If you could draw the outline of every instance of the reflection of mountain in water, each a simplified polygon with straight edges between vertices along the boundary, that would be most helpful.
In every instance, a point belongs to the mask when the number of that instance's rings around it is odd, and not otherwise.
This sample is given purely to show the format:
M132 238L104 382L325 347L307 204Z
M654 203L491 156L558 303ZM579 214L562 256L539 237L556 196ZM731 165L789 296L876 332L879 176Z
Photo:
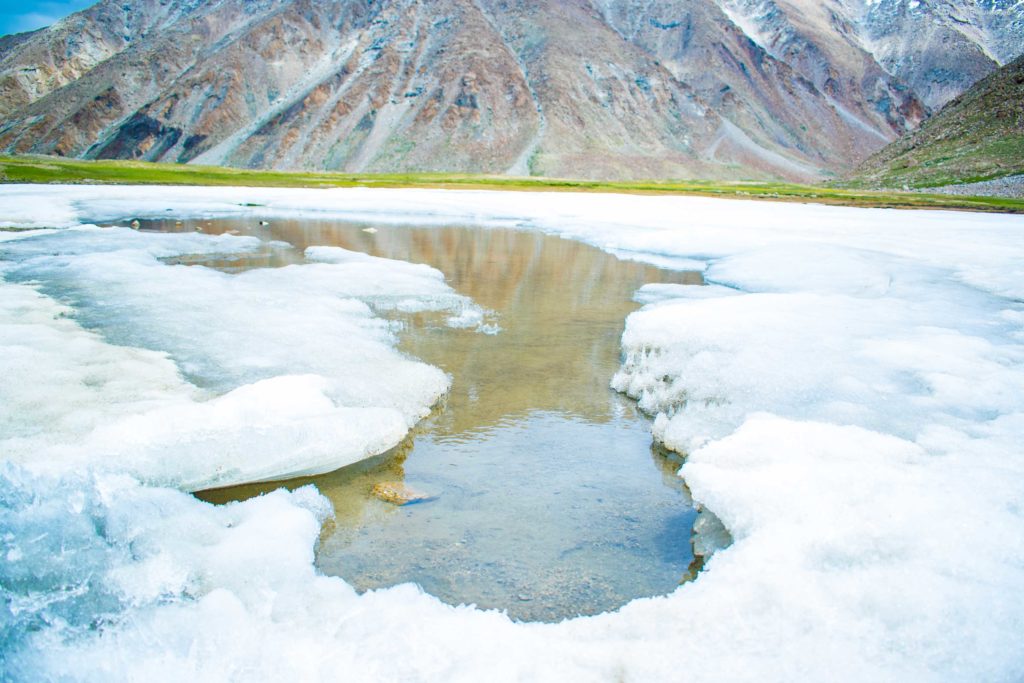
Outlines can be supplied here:
M361 235L351 249L366 249L383 256L424 262L443 270L453 288L500 314L501 334L491 336L433 328L403 335L402 348L415 356L445 369L455 377L447 411L438 417L440 432L452 434L537 410L564 412L589 420L606 421L614 409L608 383L618 364L620 335L625 317L637 306L630 301L633 293L646 282L701 282L698 274L673 273L636 263L623 262L588 245L534 233L500 230L408 230L383 228L374 237Z

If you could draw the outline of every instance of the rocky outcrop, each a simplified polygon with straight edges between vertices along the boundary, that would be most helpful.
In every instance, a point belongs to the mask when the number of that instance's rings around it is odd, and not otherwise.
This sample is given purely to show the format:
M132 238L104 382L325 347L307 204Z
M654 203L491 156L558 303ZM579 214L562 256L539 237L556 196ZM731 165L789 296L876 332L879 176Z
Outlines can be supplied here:
M931 105L956 94L1020 46L1007 36L1019 30L1024 9L1001 0L959 5L882 0L866 5L848 0L721 0L711 3L694 0L440 0L428 3L409 0L217 0L106 0L43 31L0 39L0 151L218 164L258 168L369 171L427 170L602 177L779 177L802 180L842 171L921 122ZM945 19L925 34L923 26L939 15Z
M847 12L858 27L861 41L880 65L909 85L928 107L937 110L997 67L1011 61L1024 50L1024 6L1017 0L981 0L974 2L947 0L877 0L873 2L846 2Z

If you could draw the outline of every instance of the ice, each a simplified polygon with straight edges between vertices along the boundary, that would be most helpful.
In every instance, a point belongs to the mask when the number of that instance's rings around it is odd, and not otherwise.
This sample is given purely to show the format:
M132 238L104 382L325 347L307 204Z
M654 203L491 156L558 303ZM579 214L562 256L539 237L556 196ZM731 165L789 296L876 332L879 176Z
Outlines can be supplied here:
M650 197L589 193L584 194L351 188L320 190L268 188L239 188L7 185L0 195L0 226L37 227L70 227L81 223L140 217L167 217L169 209L177 217L331 217L387 223L424 225L463 223L535 229L587 242L611 252L621 251L651 263L666 259L694 264L754 249L775 246L826 246L859 249L897 256L952 270L955 278L1004 296L1024 298L1024 247L1012 226L1022 219L1000 215L944 211L908 211L693 197Z
M3 248L4 325L2 335L7 350L0 365L19 380L4 386L3 446L8 458L37 468L83 466L87 463L134 474L146 481L190 489L324 472L384 451L396 444L449 387L443 372L398 354L392 329L360 300L383 296L388 287L399 291L406 310L464 311L476 305L448 288L437 270L382 260L350 265L317 263L231 275L201 266L170 265L162 259L183 254L232 254L255 249L260 241L245 237L142 233L125 229L81 228L7 242ZM52 297L59 297L73 307L61 307ZM20 283L32 283L44 296Z
M124 414L147 411L198 397L200 392L183 381L175 365L161 353L106 344L98 335L84 330L70 318L71 310L29 286L0 282L0 341L4 380L0 385L0 424L6 458L11 458L23 450L27 457L39 448L61 442L64 438L80 438L94 429ZM24 448L18 444L29 441Z
M418 678L431 680L608 679L624 672L640 680L672 680L681 675L699 680L991 680L1011 677L1021 669L1017 636L1024 596L1013 590L993 598L998 586L1019 586L1022 556L1018 521L1003 512L1020 495L1014 481L979 490L976 466L990 467L1007 453L990 453L981 463L968 455L951 464L906 441L856 428L754 415L738 432L694 454L685 470L690 486L721 514L735 536L733 546L715 555L700 578L667 597L636 601L614 614L551 625L516 625L497 613L450 607L408 585L358 596L342 580L315 575L311 551L326 504L309 489L276 493L218 509L172 491L139 486L123 479L34 481L10 467L0 477L5 529L11 530L23 558L3 565L5 597L21 611L5 647L10 671L25 679L126 680L332 678L344 670L357 680ZM952 484L943 470L950 464L962 471L964 481ZM60 578L61 593L38 570L42 564ZM950 516L952 500L963 499L965 514ZM90 626L96 615L103 616L101 630ZM50 596L49 604L30 599L40 594ZM24 629L26 620L46 627Z
M269 495L252 504L213 508L177 491L141 486L125 476L40 478L10 465L0 466L0 512L4 534L2 552L9 558L0 569L6 607L0 635L5 657L5 678L38 678L48 663L24 655L36 647L72 648L97 632L97 624L114 631L133 619L145 620L153 611L177 612L205 598L215 601L230 590L233 599L256 603L284 581L316 581L312 568L312 546L322 521L329 513L329 503L310 489ZM99 678L128 671L104 671L108 665L85 657L93 670L67 667L62 675L78 678ZM179 634L163 642L168 659L175 655L174 644L187 641ZM174 672L158 670L160 660L150 660L158 679L172 679ZM48 664L59 669L70 661L52 657ZM113 659L140 654L124 651Z
M715 261L707 270L705 277L711 281L753 292L804 292L833 293L857 296L875 297L885 295L897 279L902 283L915 275L914 266L883 254L871 251L822 245L785 245L766 247L748 251Z
M477 328L483 324L483 316L481 311L472 309L467 309L456 315L450 316L447 320L448 325L455 328Z
M490 333L495 317L493 312L484 310L470 299L451 290L444 282L444 274L426 264L415 264L373 256L336 247L307 247L305 254L307 260L332 264L331 279L338 295L358 298L380 311L395 310L407 313L426 311L450 313L446 320L448 326L456 328L473 328L478 331ZM303 277L307 279L312 268L307 268Z
M703 271L707 266L707 262L702 260L663 254L654 254L648 251L634 251L620 247L606 246L606 251L622 260L643 262L670 270L691 271Z
M423 292L425 307L450 297L437 273L417 266L377 263L347 252L311 252L306 265L235 276L159 260L212 242L176 246L142 234L117 244L119 231L77 230L5 241L0 366L19 381L0 383L4 459L26 463L0 471L4 675L15 680L319 680L385 680L1011 681L1024 679L1024 316L1024 218L934 211L905 212L677 197L384 190L304 190L4 186L0 190L0 216L24 227L71 227L90 220L153 215L330 216L389 223L510 225L557 234L651 262L703 264L708 287L646 285L636 295L645 308L629 317L623 337L624 364L613 382L656 416L656 437L689 455L681 472L695 500L722 520L735 542L714 554L698 578L665 597L637 600L616 612L552 625L514 624L499 613L447 606L409 585L357 595L343 580L316 575L311 555L325 508L314 490L276 493L219 509L154 485L143 471L167 460L180 430L186 455L224 448L230 468L248 420L312 420L310 431L271 424L281 443L331 438L332 410L394 410L402 430L445 384L443 376L393 353L393 330L366 305L381 295L403 310ZM76 473L39 471L30 455L77 447L84 466ZM98 471L88 442L116 453L111 471L134 473L148 484ZM339 274L372 265L389 285L375 292ZM362 377L362 365L384 362L403 370ZM442 306L429 309L457 319L463 311ZM224 239L221 249L249 248Z
M634 296L635 302L643 304L657 304L685 299L704 299L735 295L739 293L737 290L720 285L693 285L666 283L654 283L645 285L638 290Z

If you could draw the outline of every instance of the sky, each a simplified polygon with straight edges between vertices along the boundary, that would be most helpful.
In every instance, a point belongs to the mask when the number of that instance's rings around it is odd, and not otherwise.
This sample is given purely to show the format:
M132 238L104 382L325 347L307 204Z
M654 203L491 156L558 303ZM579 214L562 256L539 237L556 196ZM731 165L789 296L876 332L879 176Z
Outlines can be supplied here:
M98 0L0 0L0 35L28 31L47 26L67 15L96 3Z

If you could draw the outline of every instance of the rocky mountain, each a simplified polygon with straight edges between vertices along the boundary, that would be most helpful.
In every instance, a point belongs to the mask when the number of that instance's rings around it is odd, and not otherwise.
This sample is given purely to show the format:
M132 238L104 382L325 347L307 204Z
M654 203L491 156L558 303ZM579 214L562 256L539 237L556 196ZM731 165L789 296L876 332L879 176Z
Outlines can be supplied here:
M777 177L806 180L842 171L919 124L929 112L1024 49L1024 2L1007 0L435 0L105 0L40 32L0 38L0 151L98 158L128 158L282 169L304 168L358 171L433 170L588 177Z
M924 123L920 129L887 146L864 162L850 179L858 184L888 187L931 187L971 182L1024 173L1024 57L1020 57L977 83L971 89L952 100L939 112Z

